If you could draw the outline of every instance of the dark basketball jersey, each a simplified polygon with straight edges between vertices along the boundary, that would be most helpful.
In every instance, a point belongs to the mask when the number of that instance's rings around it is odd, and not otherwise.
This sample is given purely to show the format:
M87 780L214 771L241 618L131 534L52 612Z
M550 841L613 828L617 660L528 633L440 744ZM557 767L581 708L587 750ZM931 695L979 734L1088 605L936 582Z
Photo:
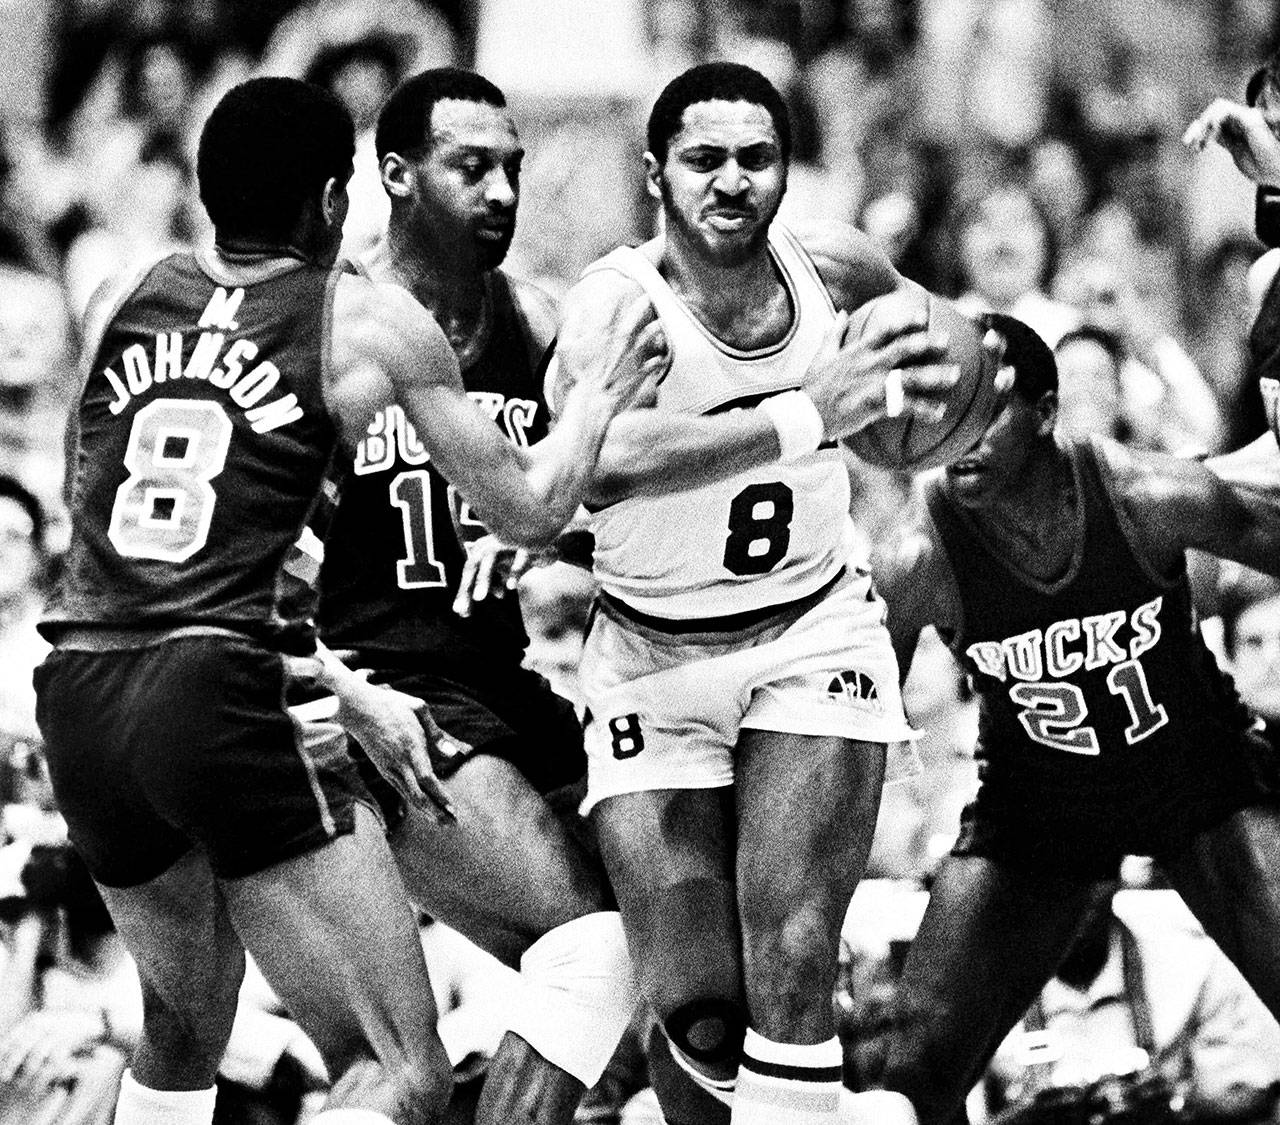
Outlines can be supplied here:
M1277 404L1280 399L1280 271L1278 271L1268 288L1250 332L1249 343L1252 373L1257 380L1266 420L1280 441L1280 418L1277 414Z
M1070 568L1057 582L1041 582L1017 569L982 538L969 515L949 497L944 479L930 487L928 508L955 575L963 611L959 635L946 639L972 676L980 701L979 763L984 782L1003 782L1027 792L1048 791L1061 801L1107 788L1114 795L1131 785L1165 785L1190 776L1227 743L1237 741L1250 723L1229 682L1218 670L1199 636L1185 573L1160 577L1136 554L1124 532L1106 482L1107 467L1091 444L1071 448L1082 509L1082 524Z
M518 665L527 641L516 597L488 598L474 605L470 617L463 620L451 610L466 555L458 534L470 540L485 532L456 491L438 474L398 405L370 418L354 459L341 465L338 502L324 529L324 559L320 574L321 601L318 621L324 640L333 647L439 658L442 674L463 678L506 658ZM527 330L505 275L495 270L490 276L492 319L485 348L462 374L468 394L514 443L526 447L547 434L547 412L539 379L530 358Z
M71 504L72 538L59 588L43 627L54 638L63 626L86 624L154 628L207 624L234 628L288 648L305 648L310 642L309 626L285 606L283 564L306 521L331 459L336 433L323 401L321 378L334 271L306 265L240 287L211 279L194 255L177 253L152 267L111 318L88 374L78 410L79 433Z

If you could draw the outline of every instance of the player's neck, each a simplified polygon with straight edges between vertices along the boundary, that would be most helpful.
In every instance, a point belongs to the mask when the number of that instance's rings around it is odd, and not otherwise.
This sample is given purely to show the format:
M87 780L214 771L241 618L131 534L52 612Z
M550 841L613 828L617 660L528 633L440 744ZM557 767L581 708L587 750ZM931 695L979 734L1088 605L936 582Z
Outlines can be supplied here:
M483 346L490 320L490 286L488 272L476 266L449 261L449 255L426 254L391 230L385 242L370 263L371 274L393 280L408 289L418 301L434 315L464 366L468 356Z
M675 294L713 335L725 343L743 350L751 350L777 342L788 330L793 314L788 292L766 247L743 263L730 266L719 265L692 251L678 240L667 236L658 269Z
M1074 471L1069 455L1053 440L1026 461L1015 487L1011 488L991 507L981 512L979 518L987 533L996 543L1010 551L1014 562L1025 570L1041 577L1056 577L1073 556L1078 529L1078 497Z

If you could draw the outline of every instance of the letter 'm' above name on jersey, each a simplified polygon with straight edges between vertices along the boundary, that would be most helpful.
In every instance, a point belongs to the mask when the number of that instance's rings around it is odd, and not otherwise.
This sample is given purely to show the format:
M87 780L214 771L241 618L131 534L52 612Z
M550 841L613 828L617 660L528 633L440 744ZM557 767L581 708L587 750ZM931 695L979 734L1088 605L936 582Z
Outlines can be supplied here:
M234 331L240 326L234 318L245 295L245 288L237 288L229 294L225 288L218 286L198 322L199 328L215 328L224 331Z

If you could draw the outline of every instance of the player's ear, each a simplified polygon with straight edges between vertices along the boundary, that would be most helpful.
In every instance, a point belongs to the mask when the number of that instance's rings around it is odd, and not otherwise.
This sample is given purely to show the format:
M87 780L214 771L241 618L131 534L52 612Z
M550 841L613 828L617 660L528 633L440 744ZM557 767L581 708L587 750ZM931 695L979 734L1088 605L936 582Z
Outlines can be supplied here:
M326 226L342 225L346 217L348 204L346 179L331 177L325 183L320 200L322 216Z
M1058 393L1054 388L1044 392L1036 402L1035 407L1037 418L1037 432L1039 436L1046 437L1052 434L1057 420L1059 406Z
M410 163L398 153L388 152L382 158L379 165L380 176L384 190L391 198L404 198L410 196L412 189L410 181L411 175Z
M662 198L661 184L662 180L662 166L651 152L646 151L644 155L646 188L651 197L658 200Z

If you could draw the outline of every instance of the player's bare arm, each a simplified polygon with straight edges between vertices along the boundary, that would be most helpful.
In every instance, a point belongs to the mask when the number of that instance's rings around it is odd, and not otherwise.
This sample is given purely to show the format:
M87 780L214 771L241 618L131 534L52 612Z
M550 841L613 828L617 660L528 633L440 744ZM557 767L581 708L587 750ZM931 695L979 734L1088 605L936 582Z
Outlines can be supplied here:
M620 415L611 425L590 493L592 503L606 504L622 497L675 491L708 483L777 459L782 454L778 429L765 410L754 409L704 416L636 409ZM887 325L852 342L845 338L845 318L841 315L831 327L801 386L817 410L825 439L846 436L882 417L886 409L885 380L890 371L938 358L946 346L945 338L918 331L922 324ZM607 338L618 309L644 296L639 284L619 273L600 271L586 275L567 295L550 398L557 407L577 379L577 369L591 349ZM917 366L903 377L907 409L935 410L937 397L956 381L951 369Z
M1226 150L1240 171L1257 185L1280 186L1280 142L1273 133L1261 109L1219 97L1209 104L1186 129L1182 138L1183 144L1196 151L1202 151L1210 144L1217 143Z
M802 246L810 256L836 307L851 312L868 301L901 288L920 289L918 285L901 275L884 252L864 233L851 225L835 221L825 221L797 225L792 229Z
M1100 452L1111 467L1120 512L1128 524L1132 538L1158 572L1173 573L1181 563L1182 552L1191 547L1271 573L1280 573L1280 499L1273 493L1233 485L1200 461L1160 454L1133 451L1113 441L1099 442Z
M652 369L640 369L625 351L610 353L585 366L583 379L567 399L558 434L527 451L518 451L466 397L454 354L438 324L403 288L352 276L341 278L335 296L328 398L349 445L359 439L364 422L376 408L393 400L402 406L441 473L457 487L492 532L508 542L538 546L548 543L569 521L583 499L608 422L644 384L658 377ZM618 324L624 342L634 345L644 330L640 310L632 309Z
M947 554L925 522L916 522L901 529L875 552L873 567L876 587L888 606L886 624L898 663L900 680L905 681L922 631L932 624L944 638L954 635L960 624L960 602Z

